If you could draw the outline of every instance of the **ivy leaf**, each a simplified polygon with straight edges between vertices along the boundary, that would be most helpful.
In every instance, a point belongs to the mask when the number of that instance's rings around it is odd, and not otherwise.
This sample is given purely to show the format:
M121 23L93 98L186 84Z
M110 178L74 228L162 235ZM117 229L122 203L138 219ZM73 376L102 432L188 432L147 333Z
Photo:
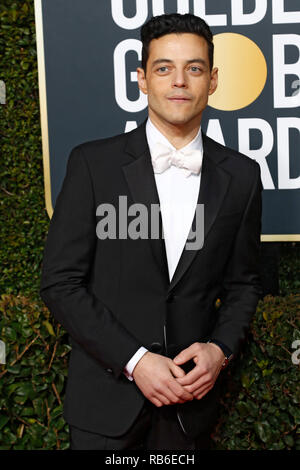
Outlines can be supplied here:
M268 422L264 421L265 422L257 422L254 424L255 430L260 439L265 443L266 443L270 440L271 434L271 428Z
M285 435L283 438L283 439L287 446L291 448L292 446L293 448L294 443L294 439L292 435Z
M53 328L51 324L48 320L44 320L46 321L43 321L43 325L47 328L48 332L51 336L55 336L55 334Z

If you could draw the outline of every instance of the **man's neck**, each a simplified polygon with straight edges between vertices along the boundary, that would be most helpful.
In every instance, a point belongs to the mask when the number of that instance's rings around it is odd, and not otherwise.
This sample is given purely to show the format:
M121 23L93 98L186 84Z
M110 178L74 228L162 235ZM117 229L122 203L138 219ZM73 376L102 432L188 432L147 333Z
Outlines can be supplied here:
M160 121L162 120L157 119L155 115L149 113L149 117L151 121L156 127L167 139L174 147L178 150L184 147L190 143L194 139L198 132L201 124L201 120L193 121L188 122L181 125L175 125L171 123L165 122Z

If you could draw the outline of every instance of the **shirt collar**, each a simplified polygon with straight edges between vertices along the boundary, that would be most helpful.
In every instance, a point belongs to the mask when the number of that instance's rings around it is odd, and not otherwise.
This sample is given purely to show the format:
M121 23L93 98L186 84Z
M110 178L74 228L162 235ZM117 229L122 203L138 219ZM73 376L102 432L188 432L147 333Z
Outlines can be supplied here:
M148 118L146 124L146 135L150 151L156 143L160 143L166 145L174 150L175 148L169 141L158 129L153 123L149 117ZM188 149L192 150L197 149L203 151L203 146L201 128L201 124L197 134L192 141L191 141L184 147L179 150Z

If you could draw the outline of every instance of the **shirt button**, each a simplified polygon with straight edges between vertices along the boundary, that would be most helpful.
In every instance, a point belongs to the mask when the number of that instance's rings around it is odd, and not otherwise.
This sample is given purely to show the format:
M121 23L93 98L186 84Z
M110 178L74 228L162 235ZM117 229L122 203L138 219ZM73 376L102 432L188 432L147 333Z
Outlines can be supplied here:
M150 351L154 353L161 353L162 351L162 344L158 342L153 342L150 346Z

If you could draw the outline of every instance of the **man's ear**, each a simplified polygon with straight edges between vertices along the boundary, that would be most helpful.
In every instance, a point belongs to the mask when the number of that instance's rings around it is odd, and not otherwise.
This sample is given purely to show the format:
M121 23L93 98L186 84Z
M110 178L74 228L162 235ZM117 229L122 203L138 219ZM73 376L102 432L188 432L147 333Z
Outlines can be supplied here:
M209 89L208 94L211 95L216 91L218 84L218 68L216 67L214 67L211 72L211 78L210 85Z
M147 94L148 93L147 88L147 83L145 75L145 72L143 68L138 67L136 70L137 72L138 85L140 90L145 94Z

